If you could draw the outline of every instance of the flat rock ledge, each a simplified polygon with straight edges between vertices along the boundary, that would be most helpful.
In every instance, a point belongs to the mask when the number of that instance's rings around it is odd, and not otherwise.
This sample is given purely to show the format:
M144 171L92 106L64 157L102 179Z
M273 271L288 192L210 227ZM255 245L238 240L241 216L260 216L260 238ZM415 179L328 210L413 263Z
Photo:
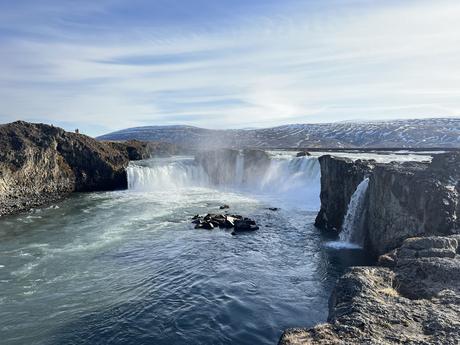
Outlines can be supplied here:
M460 337L460 235L440 237L436 236L411 238L405 240L401 247L381 256L377 267L353 267L340 278L331 296L328 322L309 329L296 328L285 331L280 340L278 345L321 344L446 344L458 345Z

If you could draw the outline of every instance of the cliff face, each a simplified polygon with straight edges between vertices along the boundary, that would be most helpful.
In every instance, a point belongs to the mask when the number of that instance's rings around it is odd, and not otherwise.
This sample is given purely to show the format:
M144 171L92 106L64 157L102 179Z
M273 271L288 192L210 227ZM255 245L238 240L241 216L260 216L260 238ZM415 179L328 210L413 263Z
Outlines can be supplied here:
M374 166L372 161L355 161L345 158L337 158L329 155L319 157L321 172L321 192L320 196L321 202L321 208L316 218L315 225L322 229L339 233L344 217L347 211L348 204L352 195L361 181L372 171Z
M56 200L72 192L101 191L127 188L127 180L125 168L129 162L130 157L136 155L141 158L145 158L146 150L137 151L141 144L136 146L119 143L114 145L97 141L87 136L68 132L56 127L40 124L33 124L20 121L0 126L0 216L21 211Z
M460 223L457 217L459 205L459 188L460 175L456 170L460 164L460 154L450 153L435 157L432 164L417 164L413 163L380 165L376 167L371 177L368 192L369 196L366 226L368 230L368 247L377 254L381 254L400 245L404 239L415 236L446 235L457 233Z
M331 230L339 232L351 197L357 186L365 176L370 176L364 220L366 243L367 248L377 255L382 254L400 245L404 239L415 236L440 235L447 235L456 233L460 227L458 216L459 212L460 153L452 152L435 156L431 164L414 162L381 164L373 161L352 161L347 159L328 156L320 157L321 173L321 208L316 220L315 225L324 230Z

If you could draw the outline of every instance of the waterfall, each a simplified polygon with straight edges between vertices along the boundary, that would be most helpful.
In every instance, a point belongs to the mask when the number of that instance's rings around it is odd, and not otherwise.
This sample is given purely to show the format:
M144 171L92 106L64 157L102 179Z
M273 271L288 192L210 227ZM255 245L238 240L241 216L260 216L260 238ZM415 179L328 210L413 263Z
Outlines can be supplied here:
M176 189L188 187L203 187L209 185L209 178L203 168L195 164L193 159L155 159L136 163L131 162L127 169L128 185L128 189L138 191L152 191Z
M357 187L355 191L351 197L339 237L341 242L354 243L362 246L364 238L362 233L363 227L363 214L365 210L365 201L366 193L368 186L369 182L369 178L365 178Z
M311 210L319 209L320 179L320 168L318 159L314 157L296 157L291 154L271 155L269 164L262 167L252 165L245 161L244 152L240 151L231 165L227 167L225 171L210 171L217 173L229 173L223 179L218 176L209 176L203 166L192 158L176 157L165 159L153 159L136 162L131 162L127 169L128 183L129 190L138 191L161 191L191 187L199 187L222 188L249 193L253 195L265 194L278 201L291 201L294 205Z

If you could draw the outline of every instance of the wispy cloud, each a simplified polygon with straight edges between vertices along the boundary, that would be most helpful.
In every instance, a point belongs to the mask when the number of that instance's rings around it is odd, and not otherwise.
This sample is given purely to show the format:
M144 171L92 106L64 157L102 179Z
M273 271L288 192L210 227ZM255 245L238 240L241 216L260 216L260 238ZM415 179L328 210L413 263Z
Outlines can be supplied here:
M459 115L460 59L460 4L456 1L357 1L334 0L318 2L293 0L279 1L146 0L124 1L68 1L46 0L39 3L21 0L14 3L0 4L0 78L1 122L23 119L87 128L90 134L96 135L108 130L147 124L189 124L208 127L240 127L277 125L292 122L313 122L342 120Z

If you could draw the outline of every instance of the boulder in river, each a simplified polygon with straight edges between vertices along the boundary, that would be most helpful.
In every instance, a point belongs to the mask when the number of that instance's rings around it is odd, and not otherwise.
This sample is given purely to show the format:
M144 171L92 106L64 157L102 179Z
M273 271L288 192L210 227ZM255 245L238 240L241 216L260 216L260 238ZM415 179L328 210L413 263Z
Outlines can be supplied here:
M234 227L234 231L238 232L245 231L252 231L257 230L260 228L255 224L257 223L253 220L249 218L244 218L242 219L236 220Z
M192 224L195 224L195 229L204 229L211 230L217 227L224 229L234 229L235 232L250 231L258 230L259 228L254 220L240 215L214 214L208 214L204 216L195 215L192 219Z

